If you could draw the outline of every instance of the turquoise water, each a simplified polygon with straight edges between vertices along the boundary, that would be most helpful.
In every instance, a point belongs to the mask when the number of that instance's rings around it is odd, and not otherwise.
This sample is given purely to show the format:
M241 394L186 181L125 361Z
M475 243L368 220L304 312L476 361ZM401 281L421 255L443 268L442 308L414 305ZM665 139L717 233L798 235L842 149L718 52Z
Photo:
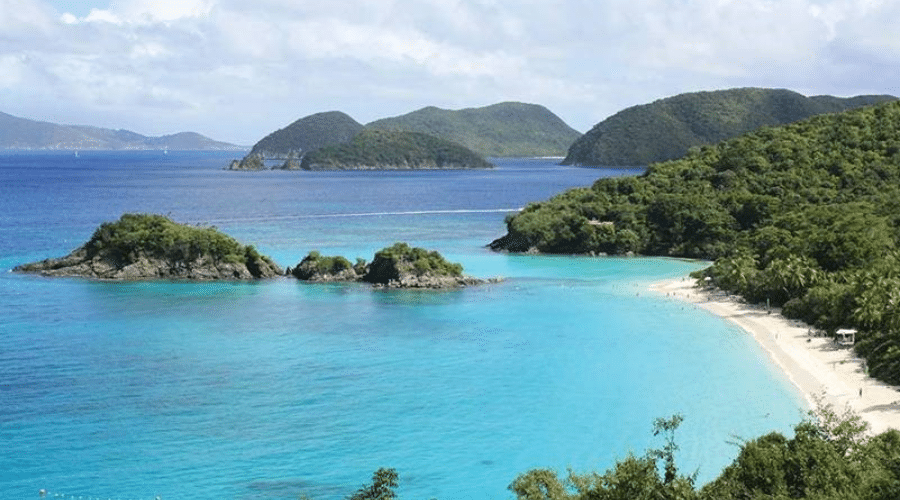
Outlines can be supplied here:
M786 431L803 416L803 400L748 335L703 311L646 291L651 282L685 275L703 264L669 259L520 256L488 252L483 245L502 234L505 212L572 186L587 185L600 175L622 175L630 172L556 167L547 162L503 160L494 172L353 173L237 173L218 170L228 159L217 154L84 153L79 157L33 154L0 156L0 268L65 253L86 240L98 223L127 211L170 213L175 220L210 223L273 256L281 265L293 265L311 249L369 258L374 250L400 240L439 250L475 276L504 276L503 283L451 292L373 290L359 285L311 285L283 279L260 283L107 283L0 273L0 490L11 498L37 498L40 488L57 495L128 499L294 499L304 493L315 499L343 498L367 481L378 467L395 467L400 475L402 498L510 499L506 486L519 474L534 467L606 469L618 458L662 444L651 435L652 419L680 412L687 418L678 433L681 468L707 482L738 453L732 442L774 430Z

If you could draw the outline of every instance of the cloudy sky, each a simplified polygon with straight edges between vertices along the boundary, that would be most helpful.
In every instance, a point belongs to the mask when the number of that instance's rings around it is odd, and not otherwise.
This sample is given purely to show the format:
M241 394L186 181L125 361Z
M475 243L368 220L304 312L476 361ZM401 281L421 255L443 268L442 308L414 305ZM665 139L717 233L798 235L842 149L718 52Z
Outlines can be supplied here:
M900 2L893 0L112 0L0 0L0 111L31 119L129 129L149 136L192 130L218 139L247 145L303 116L320 111L341 110L363 123L433 105L454 110L506 101L543 104L581 132L621 109L683 92L748 86L789 88L807 95L900 94L900 35Z

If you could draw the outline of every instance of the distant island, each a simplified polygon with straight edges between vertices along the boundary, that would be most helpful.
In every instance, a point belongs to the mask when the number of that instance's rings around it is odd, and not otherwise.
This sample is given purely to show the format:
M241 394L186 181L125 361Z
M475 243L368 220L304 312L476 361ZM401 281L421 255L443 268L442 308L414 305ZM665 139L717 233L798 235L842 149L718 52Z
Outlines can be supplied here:
M807 97L787 89L739 88L718 91L685 93L646 104L627 108L602 121L571 145L563 165L600 166L646 166L653 163L682 157L693 147L712 144L767 126L781 125L822 114L840 112L859 107L896 100L893 96L882 95L841 98L830 96Z
M217 141L193 132L185 132L158 137L149 137L126 130L115 130L89 126L73 125L63 125L20 118L0 112L0 149L25 150L168 150L215 150L228 151L245 149L240 146Z
M338 256L323 256L318 252L310 252L294 269L288 268L287 273L301 280L313 282L363 282L386 288L418 288L437 289L456 288L487 283L497 280L484 280L463 275L463 268L461 264L448 262L437 252L409 246L405 243L397 243L376 253L373 260L369 265L361 258L354 264L344 257Z
M289 169L300 169L299 159L304 155L324 147L347 143L363 129L363 125L344 113L337 111L330 111L315 114L299 119L286 127L271 133L256 143L248 154L241 160L236 160L227 168L231 170L266 170L266 160L275 160L284 161L276 168Z
M365 125L371 129L375 129L424 133L460 144L486 157L548 157L563 156L571 145L581 134L543 106L516 102L506 102L484 107L458 110L447 110L434 107L428 107L400 116L377 120Z
M326 147L304 155L299 167L305 170L411 170L434 169L482 169L493 168L493 165L477 154L458 144L424 134L412 132L395 132L365 129L354 137L349 143Z
M65 257L26 264L13 268L15 272L40 274L46 276L67 276L109 280L177 279L182 280L246 280L275 277L282 274L281 269L269 258L258 253L254 247L244 245L210 227L196 227L176 223L163 216L150 214L124 214L118 221L102 224L94 233L88 242Z
M558 117L542 106L515 102L508 102L485 107L455 111L429 107L401 116L376 120L364 126L346 114L338 111L332 111L310 115L268 135L258 142L243 159L233 161L225 169L251 171L270 169L283 169L287 170L314 169L312 165L332 165L336 168L473 168L469 167L440 167L447 162L436 157L431 161L414 152L415 161L402 160L393 156L393 151L375 151L367 153L366 164L356 163L356 167L338 166L339 162L323 161L321 155L314 161L305 158L324 148L346 145L365 130L371 139L373 131L424 134L440 140L459 145L483 157L562 157L570 146L581 134L567 125ZM402 141L424 143L425 139L409 139L416 136L409 135ZM390 161L382 161L375 157L390 155ZM357 151L353 155L360 158L361 152Z

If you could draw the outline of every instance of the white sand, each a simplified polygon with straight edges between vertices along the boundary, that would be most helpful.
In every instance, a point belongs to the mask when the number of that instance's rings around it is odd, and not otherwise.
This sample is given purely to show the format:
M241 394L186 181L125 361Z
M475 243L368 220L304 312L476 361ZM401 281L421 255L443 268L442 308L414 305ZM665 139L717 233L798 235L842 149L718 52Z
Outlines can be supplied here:
M661 282L652 286L651 290L679 300L688 301L710 312L733 322L752 335L767 352L774 363L781 368L806 397L813 409L815 398L820 398L840 413L849 408L870 424L870 432L877 434L889 429L900 429L900 388L887 385L864 374L864 361L856 356L851 349L838 347L830 338L810 336L810 326L801 322L785 319L775 307L768 313L765 307L754 306L719 292L709 292L696 287L694 279L684 278Z

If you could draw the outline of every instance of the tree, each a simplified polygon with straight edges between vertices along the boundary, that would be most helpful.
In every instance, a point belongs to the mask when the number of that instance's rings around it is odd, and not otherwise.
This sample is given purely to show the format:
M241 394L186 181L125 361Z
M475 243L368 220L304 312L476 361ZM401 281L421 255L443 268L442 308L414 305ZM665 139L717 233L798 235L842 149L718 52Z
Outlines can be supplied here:
M508 488L511 491L516 494L516 498L520 500L569 500L573 498L568 492L566 486L558 477L556 472L549 469L534 469L517 477Z
M398 485L398 475L395 469L391 468L380 468L372 475L372 484L361 488L347 500L392 500L396 498L396 494L394 490Z
M614 467L602 474L597 473L577 474L570 471L567 481L561 481L553 470L537 469L519 476L508 488L515 493L518 500L692 500L696 498L696 492L693 485L694 477L678 476L674 455L678 448L674 438L675 431L683 420L683 415L677 414L669 418L659 418L654 423L654 435L665 434L665 444L662 449L650 450L643 456L637 457L630 453L625 459L617 461ZM660 479L658 460L664 461L665 479Z
M667 419L663 418L657 418L654 422L653 431L654 437L664 433L666 442L662 449L655 450L651 450L650 454L664 462L665 471L664 484L669 485L677 478L677 468L675 462L675 453L678 448L674 438L674 433L683 421L683 415L677 414Z

